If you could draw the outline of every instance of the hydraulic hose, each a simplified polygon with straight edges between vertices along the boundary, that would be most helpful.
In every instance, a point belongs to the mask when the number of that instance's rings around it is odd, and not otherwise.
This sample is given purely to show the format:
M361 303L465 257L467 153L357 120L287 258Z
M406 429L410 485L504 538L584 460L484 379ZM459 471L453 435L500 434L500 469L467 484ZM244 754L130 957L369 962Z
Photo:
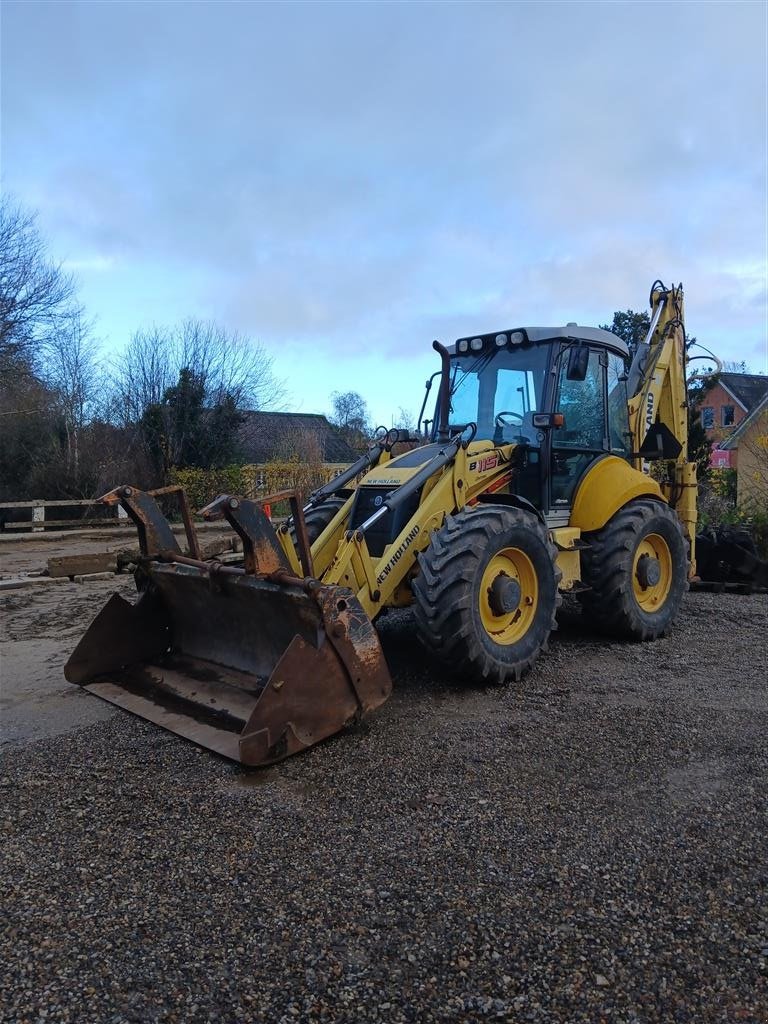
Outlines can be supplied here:
M329 497L333 496L338 490L342 488L359 474L366 471L377 462L383 449L383 442L377 442L364 454L350 466L327 483L321 486L309 496L303 510L306 512L320 504Z

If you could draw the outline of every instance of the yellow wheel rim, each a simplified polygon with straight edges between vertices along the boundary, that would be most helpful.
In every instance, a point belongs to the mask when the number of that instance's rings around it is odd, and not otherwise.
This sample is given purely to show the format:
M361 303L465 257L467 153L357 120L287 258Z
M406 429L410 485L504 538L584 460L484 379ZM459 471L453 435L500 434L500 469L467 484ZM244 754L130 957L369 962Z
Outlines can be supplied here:
M533 622L538 605L538 579L532 562L526 553L517 548L504 548L494 555L483 573L478 600L481 621L488 635L498 644L509 645L516 643L525 635Z
M670 592L673 577L671 552L665 539L658 534L649 534L641 540L634 557L632 579L634 597L641 609L649 613L657 611L663 606Z

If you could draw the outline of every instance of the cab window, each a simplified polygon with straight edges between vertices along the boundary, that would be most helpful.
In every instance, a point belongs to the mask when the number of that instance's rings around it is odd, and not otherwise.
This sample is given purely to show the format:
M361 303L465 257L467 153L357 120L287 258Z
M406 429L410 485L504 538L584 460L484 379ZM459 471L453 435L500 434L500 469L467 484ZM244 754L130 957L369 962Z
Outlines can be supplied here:
M608 358L608 419L610 448L612 453L622 457L628 458L631 452L631 440L628 410L628 399L626 385L626 367L625 360L617 354L611 353Z
M460 426L469 422L477 423L477 437L492 440L496 443L525 443L535 446L540 443L539 432L532 424L533 414L542 407L549 350L543 346L525 346L514 349L485 352L476 356L455 357L450 418L452 426Z
M567 375L568 358L564 353L560 361L557 410L564 415L564 426L554 432L553 446L587 450L604 450L606 446L604 369L600 359L601 353L594 350L590 353L585 380L568 380Z
M552 441L550 475L550 511L569 507L579 482L592 463L608 449L606 415L606 382L605 378L606 360L603 352L595 350L590 351L585 380L571 380L567 379L568 351L567 347L561 352L555 410L564 416L564 426L552 431Z

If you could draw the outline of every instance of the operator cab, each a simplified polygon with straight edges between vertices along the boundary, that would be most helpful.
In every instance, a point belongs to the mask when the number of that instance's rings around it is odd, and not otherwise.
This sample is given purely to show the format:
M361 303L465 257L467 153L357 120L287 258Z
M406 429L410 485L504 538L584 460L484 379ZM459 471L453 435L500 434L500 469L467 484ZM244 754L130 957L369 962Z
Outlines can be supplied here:
M521 450L516 459L519 469L516 489L538 507L554 513L568 512L577 483L596 458L610 454L629 459L630 445L626 384L628 348L620 338L606 330L570 324L562 327L530 327L458 339L449 350L452 369L449 427L451 434L471 423L477 424L476 437L499 445L516 444Z

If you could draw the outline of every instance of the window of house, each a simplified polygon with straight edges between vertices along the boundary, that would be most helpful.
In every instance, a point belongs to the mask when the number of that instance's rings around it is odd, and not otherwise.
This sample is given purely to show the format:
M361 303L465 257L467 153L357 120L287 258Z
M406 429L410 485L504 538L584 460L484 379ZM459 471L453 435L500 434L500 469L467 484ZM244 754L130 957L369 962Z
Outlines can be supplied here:
M711 407L704 407L701 411L701 421L702 427L706 430L714 429L714 409Z
M721 406L721 425L725 427L734 425L735 419L735 411L733 405Z

